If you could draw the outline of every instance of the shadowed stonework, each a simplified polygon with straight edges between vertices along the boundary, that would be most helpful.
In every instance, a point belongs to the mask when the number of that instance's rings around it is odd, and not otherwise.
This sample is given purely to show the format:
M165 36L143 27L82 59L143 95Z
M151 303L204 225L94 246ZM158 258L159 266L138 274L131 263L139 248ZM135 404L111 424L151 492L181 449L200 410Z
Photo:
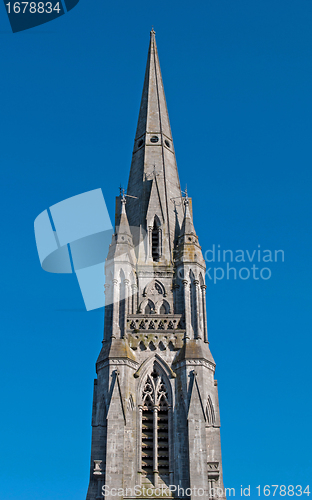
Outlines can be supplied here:
M136 496L158 498L162 490L172 498L197 498L199 489L201 498L209 499L216 498L214 491L223 489L220 437L220 422L217 383L214 379L215 363L210 351L207 334L205 283L205 264L192 219L191 201L186 193L182 196L154 33L152 29L142 98L130 172L127 197L123 194L117 198L115 229L105 266L105 287L106 301L103 345L96 364L97 376L94 385L90 479L87 500L103 499L103 488L108 499L116 498L111 488L122 489L124 499ZM148 495L144 494L144 489L150 488Z

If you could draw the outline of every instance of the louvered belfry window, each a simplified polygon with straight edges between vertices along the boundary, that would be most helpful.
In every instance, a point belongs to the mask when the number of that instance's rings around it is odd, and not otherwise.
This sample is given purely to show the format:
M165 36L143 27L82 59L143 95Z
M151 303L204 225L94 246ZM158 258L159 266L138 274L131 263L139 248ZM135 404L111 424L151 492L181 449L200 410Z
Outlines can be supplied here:
M152 255L153 261L158 262L160 258L161 254L160 230L159 224L157 224L157 220L155 216L154 223L152 230Z
M148 476L158 473L160 476L169 474L169 439L168 416L168 393L166 385L162 375L154 368L151 374L148 376L144 386L142 397L143 401L142 414L142 470Z

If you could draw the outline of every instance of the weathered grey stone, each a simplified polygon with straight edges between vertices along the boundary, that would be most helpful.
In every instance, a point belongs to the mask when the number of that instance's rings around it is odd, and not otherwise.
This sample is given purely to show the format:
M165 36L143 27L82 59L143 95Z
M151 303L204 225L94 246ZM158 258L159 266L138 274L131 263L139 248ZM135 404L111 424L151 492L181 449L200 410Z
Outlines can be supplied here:
M182 197L154 34L152 30L141 105L127 193L138 198L127 198L123 195L117 198L116 228L105 265L106 281L106 301L103 345L96 364L97 376L94 386L90 479L87 500L102 499L102 486L124 489L124 499L130 497L136 485L152 489L157 498L156 488L169 485L192 490L193 494L184 496L196 500L195 488L204 491L204 498L211 499L211 487L223 488L220 436L220 421L217 386L214 379L215 363L209 348L207 334L205 283L205 264L192 220L191 199ZM107 499L117 498L112 494L106 494Z

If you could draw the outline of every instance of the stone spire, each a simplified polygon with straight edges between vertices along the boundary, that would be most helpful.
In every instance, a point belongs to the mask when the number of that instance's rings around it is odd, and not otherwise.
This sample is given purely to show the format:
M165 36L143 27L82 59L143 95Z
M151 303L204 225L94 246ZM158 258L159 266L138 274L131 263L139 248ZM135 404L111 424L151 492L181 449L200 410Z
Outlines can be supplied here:
M147 64L140 109L135 139L138 140L147 132L156 133L163 133L168 139L172 141L172 137L169 119L159 61L154 30L150 31L150 41Z
M164 228L164 242L167 248L164 248L164 255L167 255L167 259L172 261L173 249L177 232L175 227L179 225L179 233L183 218L183 209L180 185L166 101L155 38L155 33L153 29L150 34L150 42L144 83L129 179L127 193L137 197L139 201L129 200L126 207L130 227L139 226L143 231L148 231L148 227L152 225L152 221L148 220L153 212L161 214L160 221Z
M185 195L184 202L185 209L183 222L181 230L181 235L185 236L187 235L191 235L196 236L195 228L194 227L192 217L190 211L190 200L188 196L187 189L186 187L185 191Z

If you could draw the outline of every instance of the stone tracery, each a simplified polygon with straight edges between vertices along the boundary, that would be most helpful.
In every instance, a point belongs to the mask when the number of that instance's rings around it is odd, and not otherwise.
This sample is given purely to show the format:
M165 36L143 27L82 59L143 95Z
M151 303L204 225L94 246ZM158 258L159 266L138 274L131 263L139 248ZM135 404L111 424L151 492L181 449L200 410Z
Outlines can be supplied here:
M154 363L153 371L148 374L142 391L142 405L141 409L142 421L142 472L148 477L153 476L153 481L156 485L159 476L168 481L169 477L169 424L168 417L169 403L168 388L164 377Z

